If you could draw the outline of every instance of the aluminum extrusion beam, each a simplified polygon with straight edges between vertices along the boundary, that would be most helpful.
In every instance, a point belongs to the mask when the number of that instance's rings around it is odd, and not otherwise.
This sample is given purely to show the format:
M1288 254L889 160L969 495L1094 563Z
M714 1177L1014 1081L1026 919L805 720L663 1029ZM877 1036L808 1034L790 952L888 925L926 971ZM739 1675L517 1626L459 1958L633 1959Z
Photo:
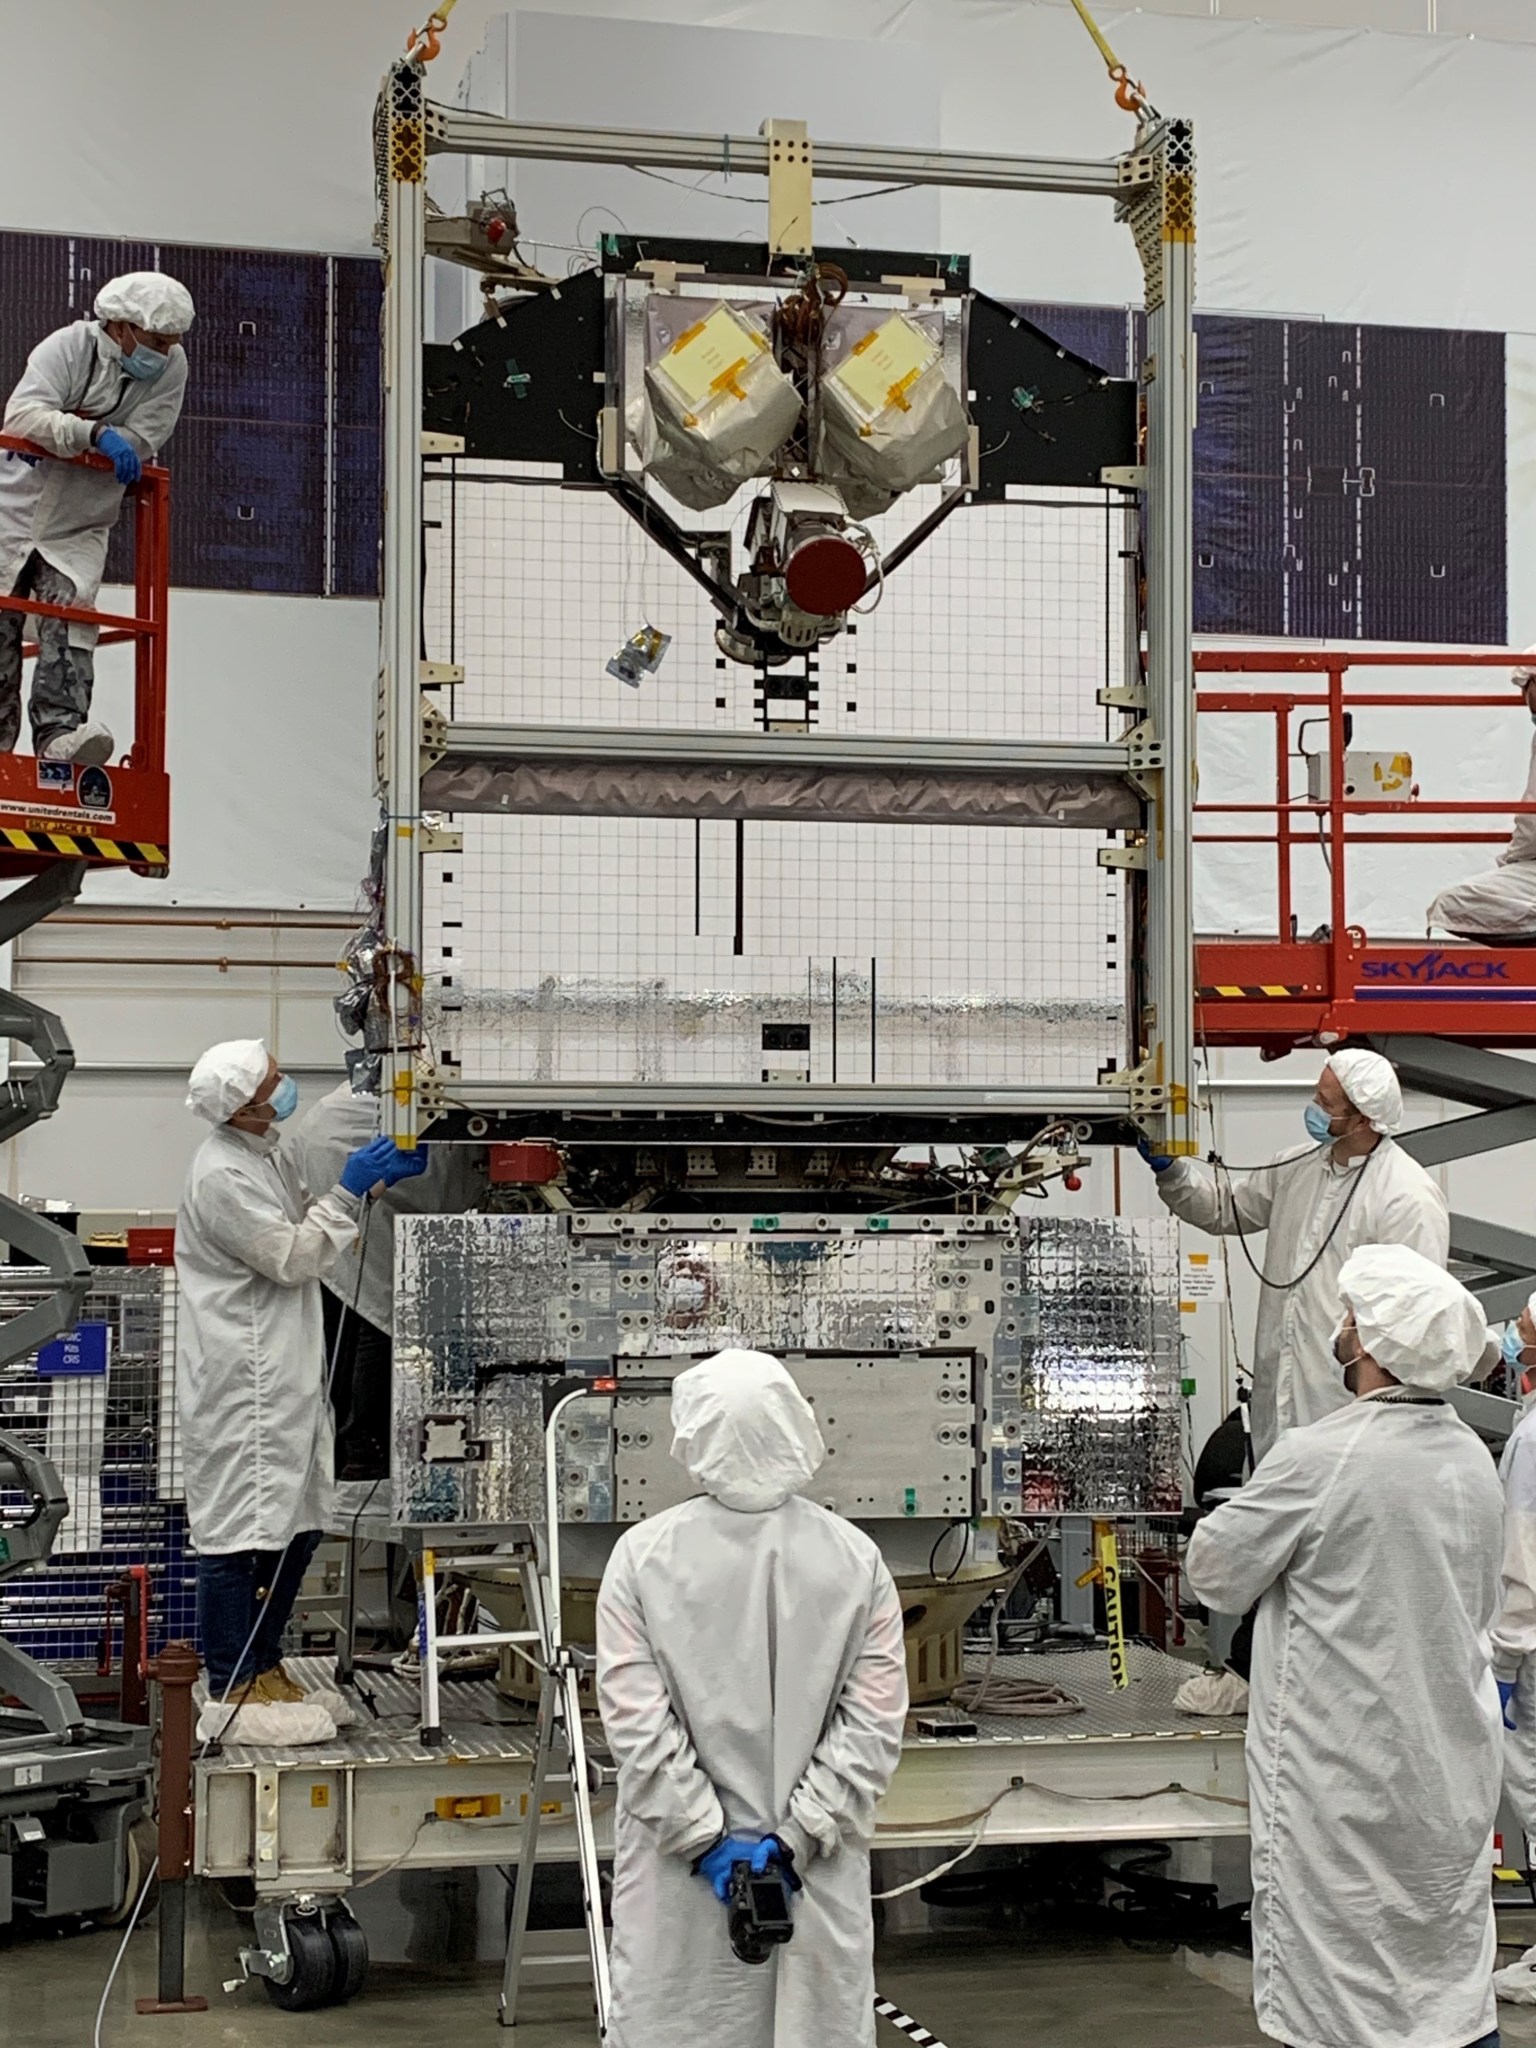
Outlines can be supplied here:
M1144 144L1157 168L1156 186L1124 210L1144 265L1148 306L1146 564L1147 606L1147 726L1162 755L1149 830L1147 890L1148 932L1145 1084L1158 1092L1156 1111L1141 1118L1161 1150L1177 1155L1198 1153L1193 1065L1195 1023L1191 849L1195 751L1193 657L1193 438L1195 383L1194 300L1194 146L1190 123L1167 120Z
M841 735L817 732L803 736L687 729L574 727L455 722L447 725L442 752L483 758L668 763L747 768L806 766L931 773L949 770L993 774L1037 770L1076 774L1130 774L1134 765L1132 748L1124 742L1065 741L1052 742Z
M419 853L421 570L423 503L421 449L426 173L421 69L402 59L386 74L378 110L387 262L384 301L384 494L381 677L382 728L377 769L386 820L386 935L395 955L387 981L390 1029L381 1087L383 1128L401 1144L414 1145L419 1125L416 1068L420 1002L421 895Z
M564 1082L545 1084L457 1076L446 1082L455 1100L473 1108L546 1112L554 1119L567 1110L588 1113L774 1113L842 1119L871 1113L963 1115L1008 1113L1125 1116L1131 1108L1129 1087L1032 1085L1008 1088L882 1086L878 1084L631 1083Z
M434 104L427 108L428 152L768 176L770 146L764 137L666 133L515 121L485 113ZM1125 198L1151 186L1154 174L1149 160L1139 154L1120 159L1036 158L815 141L813 167L817 181L887 182Z

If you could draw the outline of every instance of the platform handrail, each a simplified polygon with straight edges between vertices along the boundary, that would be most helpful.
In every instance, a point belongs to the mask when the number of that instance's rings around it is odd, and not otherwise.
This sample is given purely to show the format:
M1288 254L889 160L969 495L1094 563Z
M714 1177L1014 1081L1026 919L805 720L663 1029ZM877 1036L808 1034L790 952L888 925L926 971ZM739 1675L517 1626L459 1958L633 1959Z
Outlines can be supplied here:
M0 595L0 609L98 626L102 645L133 643L135 650L135 727L133 743L122 764L131 770L165 771L170 472L163 464L145 463L138 483L125 487L134 504L134 613L109 612L96 607L52 604L9 594ZM114 467L107 457L91 452L62 458L23 437L0 433L0 450L110 473Z

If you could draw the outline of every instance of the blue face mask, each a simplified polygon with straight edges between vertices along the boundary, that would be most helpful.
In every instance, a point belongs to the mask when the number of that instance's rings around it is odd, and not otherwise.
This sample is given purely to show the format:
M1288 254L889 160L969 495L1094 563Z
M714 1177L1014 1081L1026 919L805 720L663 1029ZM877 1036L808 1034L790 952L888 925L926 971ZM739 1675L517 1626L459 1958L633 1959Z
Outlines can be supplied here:
M1315 1142L1320 1144L1328 1141L1332 1138L1331 1120L1326 1110L1320 1105L1314 1102L1307 1105L1304 1111L1304 1123L1308 1134Z
M1516 1323L1510 1323L1504 1330L1501 1346L1502 1357L1505 1364L1514 1370L1519 1368L1524 1345Z
M137 344L131 352L123 352L121 356L122 367L127 375L139 381L151 381L161 375L170 357L143 344Z
M280 1122L289 1118L297 1107L299 1096L298 1084L291 1076L283 1075L268 1100L274 1112L274 1119Z

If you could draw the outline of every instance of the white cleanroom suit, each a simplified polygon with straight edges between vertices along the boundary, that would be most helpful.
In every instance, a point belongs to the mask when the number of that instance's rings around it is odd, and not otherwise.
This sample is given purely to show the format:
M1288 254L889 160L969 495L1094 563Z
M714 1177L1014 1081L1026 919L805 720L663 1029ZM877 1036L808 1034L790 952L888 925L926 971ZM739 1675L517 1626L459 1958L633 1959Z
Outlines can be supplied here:
M1536 934L1536 811L1515 816L1509 842L1493 869L1482 871L1438 893L1426 913L1427 926L1472 939L1526 938ZM1536 737L1533 733L1528 776L1522 800L1536 803ZM1522 670L1513 679L1523 687L1536 672Z
M140 305L130 296L128 313L114 311L60 328L37 344L5 407L3 432L30 440L56 457L74 457L90 451L93 428L109 424L131 439L143 461L153 461L171 435L181 415L188 377L187 357L180 344L171 349L162 372L151 381L136 380L124 370L122 352L104 330L104 318L126 317L156 327L165 313L158 300ZM0 589L9 592L29 554L35 551L73 584L73 602L83 608L96 608L110 535L122 505L123 487L110 471L55 461L33 462L11 451L0 450ZM96 627L72 621L68 636L71 647L94 647ZM185 300L183 327L193 318L190 296L171 279L158 282Z
M229 1051L260 1050L257 1082L233 1072L222 1089L199 1093L195 1069L192 1106L217 1124L193 1158L177 1219L175 1256L178 1281L177 1400L188 1519L199 1552L279 1551L298 1533L325 1528L332 1490L332 1431L327 1400L319 1279L357 1234L363 1202L337 1185L312 1202L279 1169L276 1132L258 1136L233 1129L224 1119L242 1105L267 1069L266 1050L256 1041L237 1041Z
M1536 1836L1536 1392L1525 1394L1521 1414L1504 1447L1498 1469L1504 1492L1504 1538L1499 1610L1491 1632L1494 1672L1502 1686L1515 1686L1504 1735L1504 1789L1526 1836ZM1515 1963L1494 1974L1498 1999L1519 2004L1536 2004L1536 1948L1531 1948ZM1506 1846L1506 1861L1524 1861L1515 1845ZM1527 1313L1536 1318L1535 1294L1527 1305Z
M875 2048L868 1850L876 1808L898 1764L907 1700L901 1609L893 1582L873 1542L845 1520L798 1495L825 1455L811 1410L780 1363L756 1352L727 1352L679 1374L673 1396L674 1450L702 1493L626 1531L612 1554L599 1594L597 1684L604 1727L619 1768L614 1867L611 2048L670 2048L716 2040L736 2048ZM729 1944L726 1910L691 1865L725 1834L776 1835L791 1849L805 1889L794 1900L794 1938L758 1967L739 1962Z
M1449 1256L1449 1216L1445 1197L1430 1175L1386 1134L1401 1125L1401 1097L1389 1063L1374 1054L1344 1050L1329 1060L1349 1097L1382 1135L1372 1152L1337 1166L1329 1145L1292 1147L1257 1172L1219 1175L1184 1159L1161 1170L1155 1185L1166 1206L1181 1220L1210 1234L1265 1237L1250 1253L1268 1283L1261 1286L1254 1348L1251 1423L1255 1459L1265 1457L1283 1430L1319 1420L1347 1402L1332 1352L1340 1270L1348 1256L1361 1245L1383 1243L1407 1245L1442 1267Z
M1201 1600L1234 1614L1258 1599L1247 1746L1252 1861L1255 2012L1262 2031L1291 2048L1468 2048L1496 2026L1490 1974L1496 1945L1488 1876L1500 1777L1500 1710L1487 1644L1497 1603L1501 1500L1488 1452L1437 1393L1475 1368L1486 1335L1478 1304L1449 1276L1400 1246L1371 1247L1355 1255L1340 1278L1362 1348L1403 1382L1282 1437L1240 1492L1199 1525L1188 1548L1188 1576Z

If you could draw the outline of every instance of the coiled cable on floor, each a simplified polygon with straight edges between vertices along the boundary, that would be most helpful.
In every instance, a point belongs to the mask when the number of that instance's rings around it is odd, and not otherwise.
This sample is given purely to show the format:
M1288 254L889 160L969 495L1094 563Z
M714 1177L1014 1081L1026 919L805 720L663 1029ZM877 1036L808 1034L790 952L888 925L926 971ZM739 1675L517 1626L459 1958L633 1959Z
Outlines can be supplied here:
M1060 1716L1084 1712L1084 1703L1055 1681L995 1674L990 1670L980 1678L963 1682L951 1692L952 1703L975 1713L986 1713L1005 1717Z

